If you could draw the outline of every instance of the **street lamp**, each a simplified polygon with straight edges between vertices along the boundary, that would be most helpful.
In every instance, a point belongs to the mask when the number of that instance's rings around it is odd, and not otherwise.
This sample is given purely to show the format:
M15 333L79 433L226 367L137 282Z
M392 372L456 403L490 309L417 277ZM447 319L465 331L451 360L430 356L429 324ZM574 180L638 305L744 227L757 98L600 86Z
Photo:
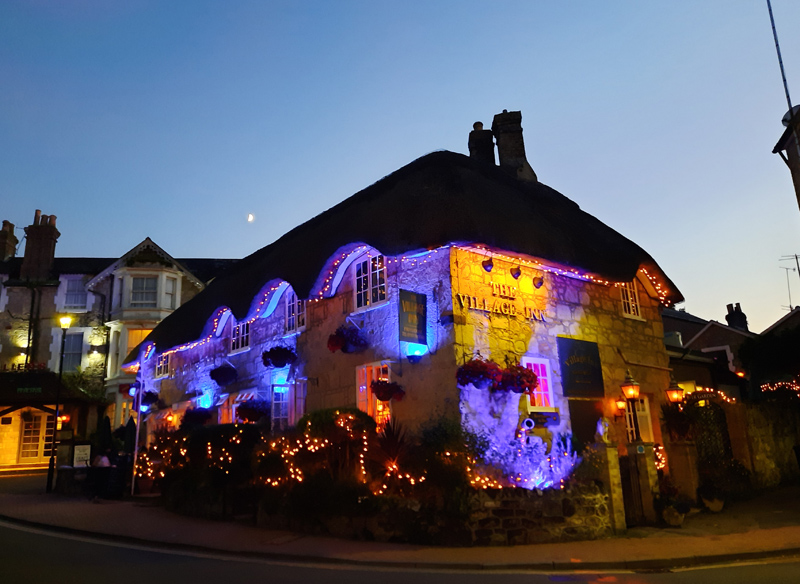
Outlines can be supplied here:
M63 366L66 336L67 332L71 325L72 319L70 316L61 316L59 322L62 332L60 350L59 365L58 382L56 388L54 423L53 432L51 438L49 463L47 476L46 491L48 493L52 492L55 467L56 445L56 437L58 426L60 394L63 374Z
M629 370L626 370L626 375L625 380L621 387L623 394L627 400L630 410L633 423L634 435L634 442L641 442L641 437L637 411L636 410L636 403L639 398L639 394L640 386L633 378Z

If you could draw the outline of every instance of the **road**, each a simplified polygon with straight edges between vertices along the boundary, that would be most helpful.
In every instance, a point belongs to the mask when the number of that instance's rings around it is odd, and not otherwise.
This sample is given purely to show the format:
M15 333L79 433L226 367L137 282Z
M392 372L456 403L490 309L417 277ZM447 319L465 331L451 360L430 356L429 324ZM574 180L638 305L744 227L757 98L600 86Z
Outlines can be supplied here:
M468 572L453 570L444 571L392 569L361 569L344 566L324 566L312 564L285 564L257 559L239 558L203 553L179 552L50 533L0 522L0 582L7 584L37 583L82 584L106 583L123 584L200 582L308 584L318 582L345 582L349 584L444 584L476 584L480 583L529 584L561 582L617 584L705 583L712 584L761 583L779 584L800 582L800 558L782 562L774 561L758 564L729 566L663 573L547 573L495 571Z

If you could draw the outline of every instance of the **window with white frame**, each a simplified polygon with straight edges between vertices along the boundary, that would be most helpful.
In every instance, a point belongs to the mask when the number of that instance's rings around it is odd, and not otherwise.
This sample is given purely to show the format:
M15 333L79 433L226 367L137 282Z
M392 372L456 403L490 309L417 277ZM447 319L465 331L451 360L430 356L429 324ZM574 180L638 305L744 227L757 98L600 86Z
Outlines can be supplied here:
M305 413L305 409L307 390L307 379L296 379L294 386L294 402L293 423L296 423Z
M638 422L641 440L644 442L654 442L648 398L644 397L633 401L634 407L631 407L631 400L627 401L625 418L628 438L629 443L635 441L634 414Z
M250 345L250 322L243 322L234 325L232 330L231 339L231 348L230 352L233 353L247 349Z
M634 281L620 285L622 305L622 311L624 316L635 318L641 318L641 312L638 293L634 279Z
M70 373L74 372L81 366L83 353L83 338L84 336L82 332L66 333L64 341L64 346L62 371L65 373Z
M380 401L373 393L371 387L371 382L377 380L390 381L389 364L379 362L360 366L357 370L357 407L375 419L380 429L391 419L391 411L389 402Z
M172 355L167 353L158 355L156 364L155 375L156 378L167 377L170 372L170 356Z
M297 298L296 294L291 290L286 291L285 315L286 331L287 333L304 331L306 327L306 302Z
M157 300L158 278L155 276L133 276L131 284L131 306L137 308L155 308L157 305Z
M386 279L386 272L385 259L383 255L367 256L363 260L357 261L355 269L355 292L356 298L355 303L356 309L363 309L369 306L378 304L387 300Z
M283 385L272 385L272 392L271 415L271 426L273 431L282 431L289 427L290 423L290 387L287 383Z
M177 306L177 278L171 277L167 277L165 280L165 307L169 309L175 309Z
M523 357L521 360L521 365L533 371L537 377L537 386L531 391L530 398L531 406L544 407L550 408L554 406L549 360L529 357Z
M84 286L83 280L79 278L70 278L66 280L66 289L64 307L67 310L81 310L86 308L87 304L87 292Z

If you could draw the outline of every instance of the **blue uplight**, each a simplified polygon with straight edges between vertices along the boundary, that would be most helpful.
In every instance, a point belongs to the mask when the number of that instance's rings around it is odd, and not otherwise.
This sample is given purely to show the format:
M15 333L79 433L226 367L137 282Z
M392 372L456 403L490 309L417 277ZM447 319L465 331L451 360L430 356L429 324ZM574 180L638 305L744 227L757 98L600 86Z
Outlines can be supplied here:
M197 406L203 409L207 409L211 407L212 403L212 393L205 393L197 398Z

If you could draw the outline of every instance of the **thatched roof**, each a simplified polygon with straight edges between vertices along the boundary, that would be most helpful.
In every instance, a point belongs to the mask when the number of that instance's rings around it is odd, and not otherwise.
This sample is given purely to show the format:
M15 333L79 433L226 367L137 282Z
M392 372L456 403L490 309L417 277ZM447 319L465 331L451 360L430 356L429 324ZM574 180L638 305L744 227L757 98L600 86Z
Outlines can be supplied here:
M682 301L680 293L643 249L579 208L577 204L544 184L517 180L495 166L456 153L441 151L423 156L287 233L278 240L243 259L215 280L200 293L165 319L145 340L156 343L158 352L199 338L209 317L221 306L228 306L238 320L245 317L254 298L267 282L280 278L291 284L299 298L308 298L322 269L339 248L355 242L363 242L390 256L452 243L480 243L495 248L545 259L556 264L577 268L611 281L631 281L641 266L659 277L671 302ZM128 361L135 359L138 353L132 353Z

